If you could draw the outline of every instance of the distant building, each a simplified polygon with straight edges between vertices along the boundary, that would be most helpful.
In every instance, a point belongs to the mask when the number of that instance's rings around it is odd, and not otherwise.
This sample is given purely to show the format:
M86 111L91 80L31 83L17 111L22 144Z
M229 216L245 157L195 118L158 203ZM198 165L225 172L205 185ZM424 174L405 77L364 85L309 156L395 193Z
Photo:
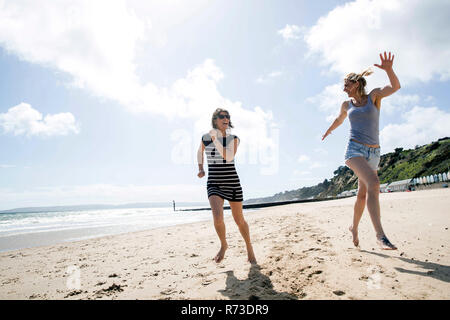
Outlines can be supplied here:
M412 179L404 179L406 180L397 181L393 182L388 185L388 188L392 190L393 191L404 191L408 189L411 184Z
M388 183L383 183L385 184L381 184L380 187L380 192L383 193L387 192Z
M353 190L344 191L339 194L338 193L338 197L340 197L353 196L357 194L357 189L351 189Z

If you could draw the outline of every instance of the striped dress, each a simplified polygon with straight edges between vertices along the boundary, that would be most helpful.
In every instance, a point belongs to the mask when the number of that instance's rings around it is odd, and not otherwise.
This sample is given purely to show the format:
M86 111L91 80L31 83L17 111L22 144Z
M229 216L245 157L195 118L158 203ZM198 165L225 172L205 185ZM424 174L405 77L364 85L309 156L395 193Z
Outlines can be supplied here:
M209 134L205 134L202 138L202 141L205 147L205 152L207 156L208 166L208 175L207 188L208 198L213 195L216 195L226 200L239 202L243 201L243 195L240 181L235 168L234 159L232 161L226 162L217 150ZM234 139L240 139L234 135L228 135L227 137L217 138L219 143L225 146L231 143L234 143Z

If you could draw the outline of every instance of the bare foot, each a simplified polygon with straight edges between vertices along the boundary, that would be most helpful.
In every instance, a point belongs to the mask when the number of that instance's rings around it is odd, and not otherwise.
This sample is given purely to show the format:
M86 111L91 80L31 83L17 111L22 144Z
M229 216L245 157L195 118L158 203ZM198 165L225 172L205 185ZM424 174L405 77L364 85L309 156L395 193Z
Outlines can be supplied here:
M257 264L257 262L255 256L252 249L251 253L250 254L249 252L248 255L248 262L252 264Z
M390 242L387 238L386 236L382 236L381 238L377 239L377 242L381 249L386 250L397 250L397 247Z
M217 254L214 259L214 260L216 263L220 263L224 258L225 252L227 250L228 246L226 245L227 246L222 246Z
M250 244L249 244L246 246L248 258L248 262L252 264L257 264L257 263L253 249L252 245Z
M349 230L352 234L353 238L353 242L355 247L359 247L359 244L358 231L353 229L353 226L351 226L350 225Z

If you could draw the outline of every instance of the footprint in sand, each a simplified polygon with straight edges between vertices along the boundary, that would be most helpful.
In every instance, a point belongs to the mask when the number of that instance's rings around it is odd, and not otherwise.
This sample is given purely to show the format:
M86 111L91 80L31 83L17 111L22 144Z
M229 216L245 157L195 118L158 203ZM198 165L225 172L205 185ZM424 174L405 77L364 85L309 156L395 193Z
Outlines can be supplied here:
M315 271L309 274L308 277L309 278L310 278L315 275L320 274L324 271L318 270L316 271Z

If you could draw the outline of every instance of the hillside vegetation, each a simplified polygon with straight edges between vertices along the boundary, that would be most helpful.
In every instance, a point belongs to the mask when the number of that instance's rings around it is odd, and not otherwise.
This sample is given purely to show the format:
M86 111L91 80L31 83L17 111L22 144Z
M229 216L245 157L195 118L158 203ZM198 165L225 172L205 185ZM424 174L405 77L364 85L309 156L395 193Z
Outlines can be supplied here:
M380 162L380 169L378 173L381 184L412 178L447 172L450 165L450 138L447 137L423 146L417 146L413 149L405 150L398 148L393 152L382 155ZM341 166L334 171L334 176L330 179L325 179L323 182L311 187L305 187L294 190L282 192L269 197L248 200L244 203L258 203L265 202L284 201L297 199L320 198L325 198L331 196L336 196L341 192L357 188L357 179L352 170L345 166Z

